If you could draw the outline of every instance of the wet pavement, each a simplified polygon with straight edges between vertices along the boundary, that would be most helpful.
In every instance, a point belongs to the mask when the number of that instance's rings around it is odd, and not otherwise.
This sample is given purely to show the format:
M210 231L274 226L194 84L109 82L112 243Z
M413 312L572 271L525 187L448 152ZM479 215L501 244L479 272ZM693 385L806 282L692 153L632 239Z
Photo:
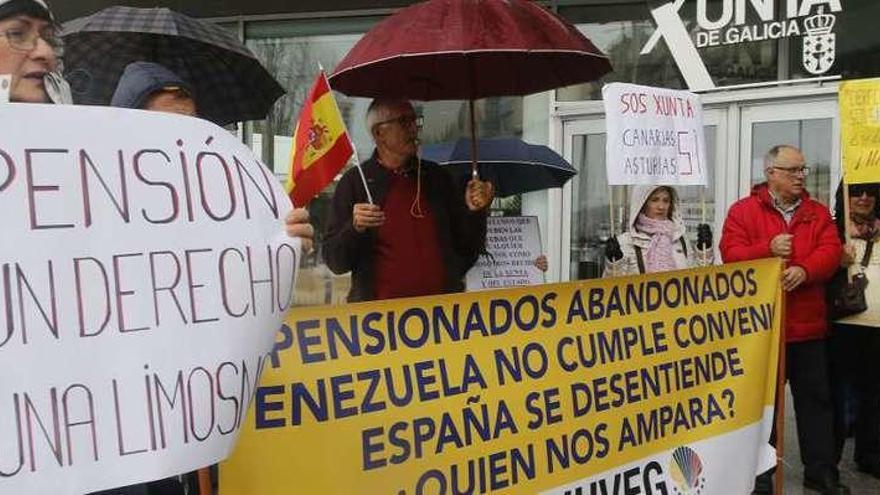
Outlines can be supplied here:
M802 485L802 466L800 459L794 411L792 406L793 402L789 390L787 389L786 407L785 448L784 462L785 490L785 495L814 495L820 492L804 489ZM842 460L839 466L842 482L850 487L852 495L880 495L880 480L859 472L853 458L853 440L849 439L846 445Z

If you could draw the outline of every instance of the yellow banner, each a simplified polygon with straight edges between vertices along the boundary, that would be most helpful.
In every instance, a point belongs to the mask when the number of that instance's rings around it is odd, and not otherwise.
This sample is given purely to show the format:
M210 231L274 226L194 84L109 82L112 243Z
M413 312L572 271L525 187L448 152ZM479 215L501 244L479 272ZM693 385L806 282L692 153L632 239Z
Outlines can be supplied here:
M839 103L841 119L841 136L843 155L844 180L847 184L880 182L880 79L867 79L841 82L839 93Z
M780 261L764 260L689 271L380 302L293 309L274 355L276 367L267 367L233 456L221 466L221 494L356 494L537 493L673 449L664 462L644 465L645 482L664 468L665 482L680 486L722 486L730 450L754 453L767 438L755 429L748 446L727 441L721 460L710 461L713 446L681 447L758 426L772 404L781 317ZM744 486L754 478L755 464L738 474Z

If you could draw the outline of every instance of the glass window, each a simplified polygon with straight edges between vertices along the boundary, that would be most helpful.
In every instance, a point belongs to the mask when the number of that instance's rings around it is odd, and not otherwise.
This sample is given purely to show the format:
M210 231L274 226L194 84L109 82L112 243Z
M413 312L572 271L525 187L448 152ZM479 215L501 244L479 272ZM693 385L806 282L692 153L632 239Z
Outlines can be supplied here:
M287 91L275 104L266 120L257 122L253 126L253 145L256 151L262 154L264 162L280 175L286 174L292 133L306 97L321 66L329 73L361 37L363 32L377 22L379 18L345 18L319 22L314 20L290 22L272 22L248 24L246 30L247 44ZM351 98L335 92L337 104L361 158L365 159L370 147L370 138L362 122L369 100L362 98ZM263 143L263 134L274 135L274 143Z
M790 78L796 78L839 75L846 79L874 77L880 74L880 38L877 34L876 20L880 14L880 3L875 0L849 0L841 2L842 12L833 12L822 2L812 5L810 11L809 28L805 34L814 36L810 43L805 43L806 36L793 38L788 46ZM804 53L814 58L813 72L808 71L804 65ZM832 55L831 59L823 57L828 54Z
M812 197L823 204L830 204L832 136L832 118L814 119L762 122L752 124L751 181L753 185L765 181L764 172L764 155L774 146L780 144L789 144L800 148L811 171L806 178L806 187Z
M571 22L611 59L614 70L596 82L559 89L556 98L562 101L601 99L601 85L612 82L625 82L676 89L686 88L685 83L663 38L649 44L657 30L649 9L661 3L640 2L616 7L592 6L559 7L559 13ZM715 85L724 86L776 80L778 75L778 41L773 40L705 46L700 40L706 33L697 23L697 2L685 2L679 12ZM732 14L733 1L706 0L706 16L708 20L718 20ZM753 9L747 8L745 18L746 25L762 23ZM724 32L731 24L719 30Z
M572 164L578 170L578 174L572 179L572 206L570 280L597 278L601 276L604 245L611 233L611 226L609 204L610 199L605 160L606 135L602 133L576 135L572 136ZM620 233L621 210L619 200L615 212L616 225L615 232ZM621 194L617 193L615 199Z

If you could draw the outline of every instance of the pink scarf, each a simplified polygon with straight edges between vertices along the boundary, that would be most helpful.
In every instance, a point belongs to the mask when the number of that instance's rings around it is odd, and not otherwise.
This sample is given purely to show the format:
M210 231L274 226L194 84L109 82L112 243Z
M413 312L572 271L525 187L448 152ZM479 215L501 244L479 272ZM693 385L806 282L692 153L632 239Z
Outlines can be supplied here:
M645 269L646 273L652 273L673 270L677 268L673 256L673 236L677 227L673 221L666 219L662 220L652 219L643 214L639 214L635 226L638 231L651 235L651 241L647 249L645 260Z

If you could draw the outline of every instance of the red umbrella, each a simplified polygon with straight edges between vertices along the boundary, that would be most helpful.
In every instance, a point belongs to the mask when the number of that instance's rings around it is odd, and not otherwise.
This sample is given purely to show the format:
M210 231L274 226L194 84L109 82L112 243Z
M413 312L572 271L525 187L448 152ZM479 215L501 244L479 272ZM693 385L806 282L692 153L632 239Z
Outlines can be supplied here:
M338 65L330 77L331 87L349 96L380 97L398 97L422 101L458 99L470 99L472 143L476 144L472 100L485 97L523 95L597 79L612 69L608 58L572 25L536 3L526 0L430 0L406 8L386 19L365 34ZM476 164L476 149L472 154Z

